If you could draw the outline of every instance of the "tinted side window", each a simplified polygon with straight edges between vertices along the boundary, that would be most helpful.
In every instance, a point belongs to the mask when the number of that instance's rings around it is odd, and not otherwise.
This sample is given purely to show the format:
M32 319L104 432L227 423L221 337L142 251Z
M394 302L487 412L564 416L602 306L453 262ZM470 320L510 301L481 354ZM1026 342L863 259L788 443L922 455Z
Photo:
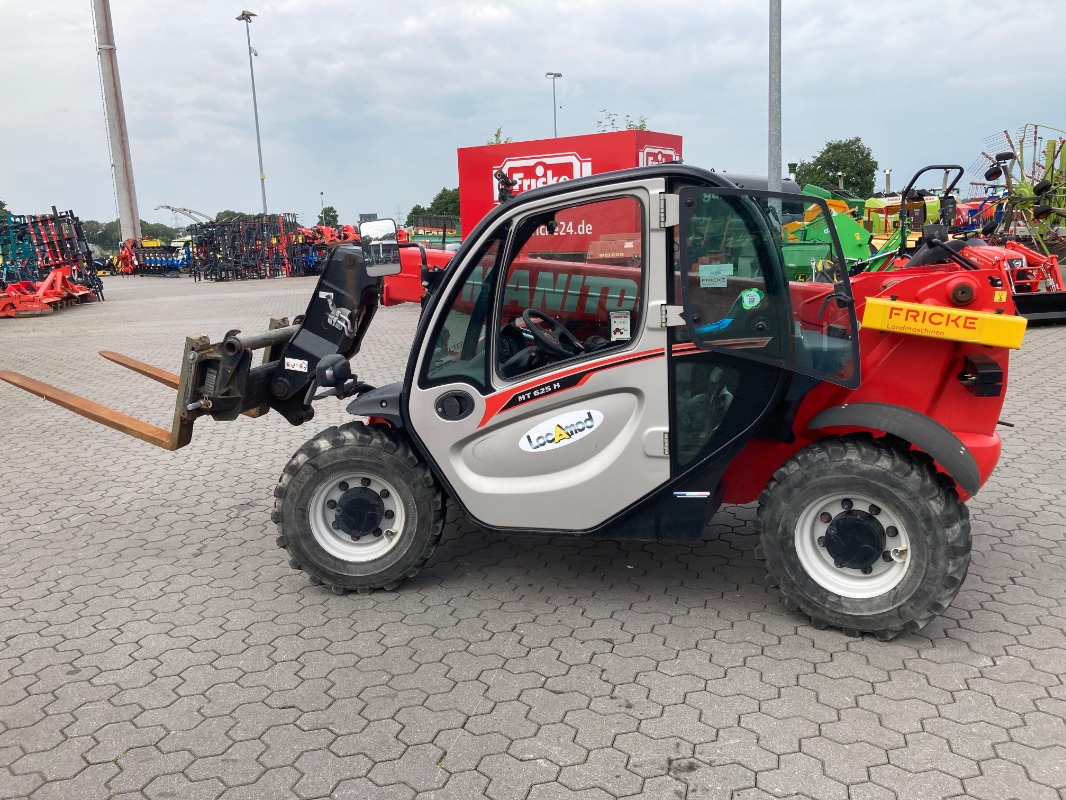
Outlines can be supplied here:
M627 345L638 331L643 297L645 252L644 210L640 200L627 195L539 213L519 224L503 278L499 297L497 357L499 372L503 378L513 378L556 362ZM525 351L538 346L523 315L526 311L536 312L535 324L550 333L552 320L569 334L562 342L567 354Z
M749 359L768 361L849 387L859 382L855 315L848 278L839 249L839 228L855 222L847 215L838 223L824 202L815 198L750 190L685 188L680 191L682 200L680 257L675 278L683 296L690 340L702 349L729 349ZM803 203L803 215L785 221L765 200Z
M487 344L486 335L488 317L490 313L496 262L500 251L500 240L493 240L485 245L466 278L449 299L450 310L431 335L429 348L430 356L426 361L421 381L423 388L461 380L472 384L483 393L488 393L486 348Z

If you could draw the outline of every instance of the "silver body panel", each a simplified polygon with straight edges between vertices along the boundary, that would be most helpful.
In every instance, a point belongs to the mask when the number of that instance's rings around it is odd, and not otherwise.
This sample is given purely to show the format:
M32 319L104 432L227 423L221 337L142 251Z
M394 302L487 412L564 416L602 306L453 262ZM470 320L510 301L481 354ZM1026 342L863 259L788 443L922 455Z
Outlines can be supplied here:
M407 406L409 422L465 508L480 522L495 527L569 531L594 528L664 484L671 477L664 436L669 426L667 328L660 327L659 306L666 302L667 229L660 214L665 181L657 177L567 194L567 204L627 194L638 198L644 207L646 239L641 321L627 346L598 358L592 354L562 362L513 382L492 374L493 392L485 398L466 383L456 382L425 389L412 385ZM458 389L473 395L474 410L462 420L445 421L436 412L439 397ZM508 409L499 408L514 395L549 386L543 394ZM579 385L555 390L550 389L557 378L591 370ZM560 204L558 197L521 207L521 217ZM464 277L465 266L460 264L441 291L447 296ZM545 438L556 423L563 427L562 445ZM428 329L433 330L448 309L441 304ZM429 354L424 349L413 372L419 376Z

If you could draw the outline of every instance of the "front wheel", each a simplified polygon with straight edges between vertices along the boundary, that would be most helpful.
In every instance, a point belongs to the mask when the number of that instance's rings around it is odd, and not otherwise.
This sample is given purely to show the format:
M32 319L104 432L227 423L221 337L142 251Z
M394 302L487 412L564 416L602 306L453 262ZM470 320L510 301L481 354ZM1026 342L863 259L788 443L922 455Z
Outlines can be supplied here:
M761 495L756 525L770 584L779 588L786 607L806 613L817 627L834 626L852 634L870 631L882 639L920 630L948 607L960 588L969 565L971 541L968 513L949 481L938 476L929 460L921 454L904 452L872 439L851 438L820 441L797 453L776 472Z
M276 504L272 517L278 526L277 544L290 552L290 566L307 571L313 583L326 583L336 594L351 590L366 592L376 588L392 589L419 571L438 545L443 525L442 495L428 469L403 438L389 431L356 422L325 430L303 445L288 462L275 490Z

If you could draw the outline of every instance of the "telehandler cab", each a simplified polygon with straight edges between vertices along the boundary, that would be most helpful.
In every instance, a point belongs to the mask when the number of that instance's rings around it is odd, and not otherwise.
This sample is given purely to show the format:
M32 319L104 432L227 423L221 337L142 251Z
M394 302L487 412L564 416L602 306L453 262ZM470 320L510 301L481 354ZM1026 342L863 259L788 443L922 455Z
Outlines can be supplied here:
M276 486L273 519L291 564L338 593L396 587L426 564L442 536L444 497L489 531L698 543L719 504L758 502L759 555L788 607L808 614L814 624L887 638L920 629L946 609L963 583L970 557L970 528L965 501L992 473L1001 449L996 427L1004 398L1009 348L1020 346L1026 322L1015 315L1002 271L949 265L848 276L834 233L835 265L808 282L789 282L782 253L780 202L826 205L818 198L737 188L721 175L676 163L596 175L524 192L490 212L468 236L446 269L423 274L428 290L403 382L374 389L356 379L350 367L376 310L383 283L401 264L372 264L356 245L335 246L303 317L258 335L229 334L217 345L200 336L187 339L180 377L112 353L107 357L179 390L170 432L20 375L0 372L0 378L105 424L171 450L189 443L195 419L207 415L221 421L274 409L295 425L311 420L314 401L329 395L347 399L356 421L319 432L293 455ZM389 239L395 224L385 220L363 238ZM251 364L256 349L266 350L262 365Z

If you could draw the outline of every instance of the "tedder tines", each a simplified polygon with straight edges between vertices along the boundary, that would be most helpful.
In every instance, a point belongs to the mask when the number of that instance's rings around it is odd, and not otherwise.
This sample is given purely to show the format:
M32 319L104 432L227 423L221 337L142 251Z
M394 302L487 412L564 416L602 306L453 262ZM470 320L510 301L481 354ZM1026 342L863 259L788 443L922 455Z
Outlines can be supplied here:
M966 576L972 542L966 501L992 474L1002 447L996 429L1004 399L1010 348L1020 347L1026 322L1015 314L1002 269L958 262L849 276L834 233L816 279L790 283L782 253L781 204L827 205L819 198L737 188L721 175L677 163L584 177L523 192L488 214L467 237L445 270L430 270L421 247L400 248L401 263L373 264L355 244L335 246L302 318L261 334L187 338L179 376L112 354L110 358L178 389L174 421L169 432L11 372L0 377L78 413L167 449L188 445L198 416L226 420L274 409L295 425L312 420L314 400L351 397L347 409L357 420L321 431L298 449L280 475L273 518L292 565L340 592L394 588L422 568L441 538L445 497L483 527L502 534L595 535L621 539L698 543L719 504L758 502L759 555L786 605L825 625L887 638L920 629L948 607ZM416 279L427 289L404 381L375 389L357 380L349 366L372 321L385 280ZM363 227L363 245L395 236L395 223L383 220ZM264 363L252 365L253 351L265 350Z

